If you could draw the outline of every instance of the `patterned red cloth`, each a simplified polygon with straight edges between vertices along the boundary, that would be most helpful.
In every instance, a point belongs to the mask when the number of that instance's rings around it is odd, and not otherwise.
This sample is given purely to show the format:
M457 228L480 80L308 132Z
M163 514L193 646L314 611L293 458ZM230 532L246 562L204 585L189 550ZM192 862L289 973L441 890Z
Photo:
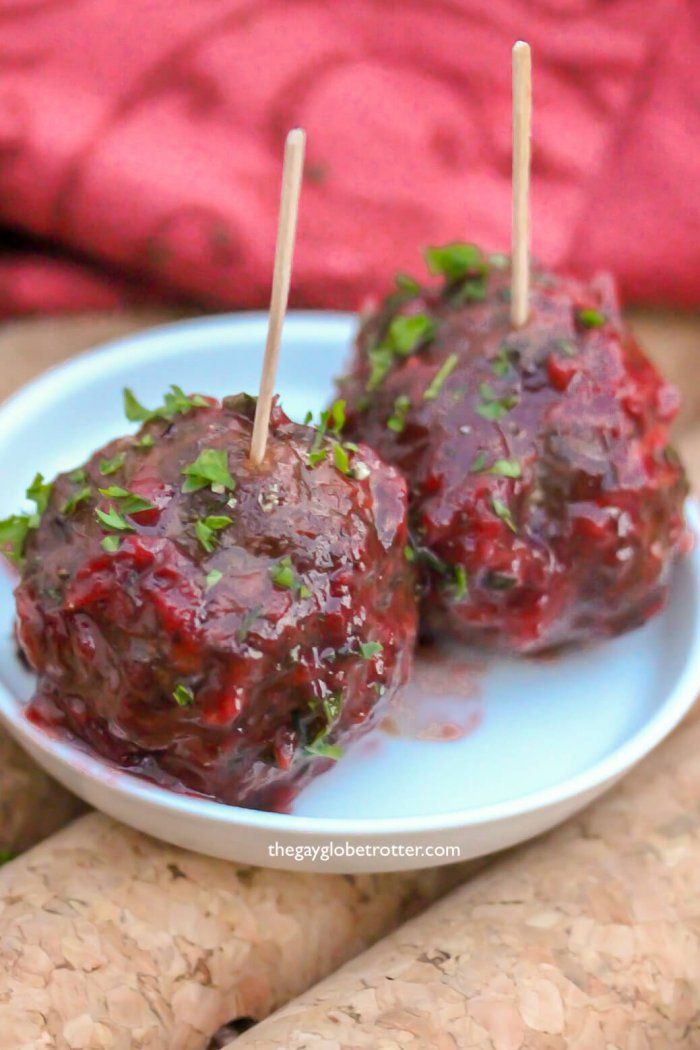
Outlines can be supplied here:
M193 301L206 306L262 306L268 300L284 133L295 123L306 127L309 137L293 290L296 305L354 307L364 292L385 286L395 269L416 270L422 244L471 238L500 249L508 246L510 218L510 46L520 35L533 43L535 84L533 248L543 262L586 273L604 266L616 272L628 299L700 303L700 4L691 0L171 0L0 0L0 223L13 232L0 256L0 312L106 304L138 294Z

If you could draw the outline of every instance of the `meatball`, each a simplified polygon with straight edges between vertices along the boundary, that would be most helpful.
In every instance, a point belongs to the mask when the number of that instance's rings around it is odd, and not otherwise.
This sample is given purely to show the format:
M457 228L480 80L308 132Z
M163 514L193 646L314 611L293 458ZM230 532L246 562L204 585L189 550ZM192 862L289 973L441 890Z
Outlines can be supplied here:
M68 732L111 761L171 787L187 789L232 804L283 810L303 784L333 764L347 743L370 728L410 670L417 618L413 572L405 557L407 498L405 480L367 447L341 443L342 404L326 415L321 430L292 423L277 405L273 408L267 455L262 467L252 467L248 455L256 401L244 395L224 399L187 398L176 387L163 409L149 412L128 395L129 417L145 420L137 436L120 438L94 454L83 468L59 476L43 497L44 511L26 534L21 581L16 591L19 642L39 680L28 714L35 721Z
M669 444L667 426L676 413L678 399L624 328L610 281L601 277L589 284L543 272L534 272L529 322L515 331L509 317L509 261L503 256L486 256L474 245L458 244L427 250L428 267L442 279L423 286L405 276L397 279L399 289L365 317L358 336L350 374L340 383L348 405L348 435L360 436L409 480L409 519L415 553L425 572L421 620L426 637L441 634L505 652L530 653L622 633L643 623L663 606L673 563L690 545L682 511L687 486L679 459Z

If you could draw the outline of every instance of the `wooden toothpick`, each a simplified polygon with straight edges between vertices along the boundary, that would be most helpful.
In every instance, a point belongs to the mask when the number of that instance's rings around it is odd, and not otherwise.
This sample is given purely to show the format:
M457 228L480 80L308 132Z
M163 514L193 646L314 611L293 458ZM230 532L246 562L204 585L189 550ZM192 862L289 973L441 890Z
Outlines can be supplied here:
M280 207L267 337L252 437L250 455L253 464L258 465L264 460L283 324L288 302L305 148L305 132L298 128L289 132L285 146Z
M511 310L511 320L514 327L520 327L526 323L529 313L530 262L529 258L530 238L529 199L531 150L531 120L532 100L531 77L531 49L527 43L518 40L512 50L513 139L512 156L512 194L513 200L512 233Z

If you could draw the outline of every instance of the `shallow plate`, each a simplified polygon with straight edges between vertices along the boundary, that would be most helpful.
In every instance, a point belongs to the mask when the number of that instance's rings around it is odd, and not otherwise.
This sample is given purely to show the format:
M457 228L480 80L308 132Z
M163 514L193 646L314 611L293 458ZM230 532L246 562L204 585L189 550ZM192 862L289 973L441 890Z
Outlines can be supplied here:
M321 871L387 870L432 865L499 850L551 828L602 792L668 734L690 707L700 685L700 555L697 551L678 568L667 610L642 629L605 644L545 662L501 660L482 664L464 649L420 657L413 681L382 728L350 748L338 765L303 791L290 815L263 813L174 794L117 770L29 724L22 713L33 682L17 660L11 637L13 610L11 574L0 574L0 717L42 766L92 805L148 833L204 853L262 865ZM261 315L237 315L183 323L149 331L80 357L40 378L0 408L0 518L22 506L24 488L37 468L47 476L81 463L94 448L126 430L119 391L128 383L146 404L157 402L169 384L218 395L256 388L267 320ZM278 387L286 410L297 418L328 403L333 376L341 372L355 321L348 315L298 313L287 318ZM699 520L695 505L688 505L689 520L697 533Z

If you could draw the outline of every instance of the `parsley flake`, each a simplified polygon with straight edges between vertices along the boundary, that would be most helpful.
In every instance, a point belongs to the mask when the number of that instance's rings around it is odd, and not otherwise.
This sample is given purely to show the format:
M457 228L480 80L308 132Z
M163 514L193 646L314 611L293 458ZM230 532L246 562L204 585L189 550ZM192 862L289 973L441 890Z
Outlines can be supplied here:
M191 688L181 684L175 686L172 694L177 706L184 707L192 706L194 702L194 694Z
M435 400L438 396L445 382L454 370L458 362L458 356L452 353L443 363L437 372L423 395L423 400Z
M498 421L518 403L518 397L514 394L505 395L499 398L493 390L489 383L484 382L480 384L479 390L481 401L475 406L475 410L481 417L491 421Z
M7 559L18 565L22 562L25 541L30 528L28 515L11 515L0 522L0 550Z
M41 474L37 473L25 494L28 499L35 503L36 510L31 513L12 515L0 522L0 552L12 562L19 565L23 559L25 541L29 531L38 528L42 515L47 508L53 484L45 482Z
M30 527L37 527L41 516L47 508L52 488L52 483L45 482L42 473L37 473L32 482L26 491L26 497L35 503L36 507L36 513L30 516Z
M343 751L341 747L327 743L325 739L326 733L325 731L304 748L305 753L311 756L333 759L337 761L342 757Z
M101 475L110 475L115 473L123 466L126 456L125 452L121 452L112 458L105 458L100 461L99 468Z
M576 319L579 324L586 328L597 328L605 325L607 319L605 315L596 309L590 308L578 309L576 315Z
M437 323L424 312L410 315L401 315L393 318L381 343L368 351L368 359L371 367L371 371L366 390L375 391L393 366L396 356L408 356L433 338L437 329Z
M469 468L469 473L479 473L484 470L486 463L486 455L484 451L478 452Z
M488 469L487 473L499 476L516 479L522 477L522 470L518 461L511 459L499 459Z
M99 489L100 494L109 499L115 499L120 501L120 511L125 514L130 515L143 511L154 509L154 505L150 502L137 494L118 486L112 486Z
M112 531L135 531L134 526L129 522L111 505L107 512L97 507L95 512L98 519L105 527Z
M360 643L359 647L362 658L369 661L373 656L383 651L383 646L381 642L374 641Z
M351 473L349 457L347 452L340 443L336 443L333 449L334 464L341 473L347 476Z
M453 596L456 601L462 600L468 594L468 578L465 568L461 565L453 565L454 581L454 592Z
M380 386L383 380L390 371L394 361L394 354L392 350L385 346L379 346L368 350L368 359L371 367L370 376L366 386L367 391L374 391Z
M91 491L90 487L86 485L79 488L69 497L66 500L61 507L61 513L65 515L69 515L83 502L90 499L91 495Z
M504 377L510 369L510 351L508 347L503 344L499 349L492 362L492 372L498 377Z
M311 597L311 592L307 585L299 578L294 568L290 557L286 556L274 565L270 567L269 572L270 577L276 586L294 591L299 599L306 599Z
M158 419L172 421L177 414L185 414L197 408L211 407L207 399L200 395L186 396L180 387L173 384L165 395L163 405L153 410L148 409L139 402L130 388L124 388L123 393L124 410L127 419L132 422L139 422L143 423Z
M206 589L207 591L219 583L223 576L223 574L220 570L212 569L206 574Z
M198 491L204 488L218 486L222 491L234 491L236 487L236 482L229 472L227 454L225 450L207 448L203 450L194 462L183 467L181 473L187 477L181 489L186 493Z
M394 280L396 285L399 290L414 297L420 293L420 285L414 278L407 274L399 272L395 276Z
M115 534L105 536L101 543L102 549L109 553L114 553L118 550L120 542L120 537Z
M405 428L407 415L411 405L410 397L402 394L395 398L393 409L393 413L387 421L387 427L395 433L400 434Z
M492 507L495 513L507 526L512 532L517 533L518 530L509 507L497 498L492 498Z
M195 523L195 534L200 543L207 553L212 553L216 544L216 539L215 532L219 531L224 529L232 524L232 519L226 516L212 515L202 519L198 519Z
M449 281L456 281L468 276L481 276L486 272L487 266L480 248L472 243L456 242L442 246L432 246L425 249L424 256L429 270L432 274L445 276Z

